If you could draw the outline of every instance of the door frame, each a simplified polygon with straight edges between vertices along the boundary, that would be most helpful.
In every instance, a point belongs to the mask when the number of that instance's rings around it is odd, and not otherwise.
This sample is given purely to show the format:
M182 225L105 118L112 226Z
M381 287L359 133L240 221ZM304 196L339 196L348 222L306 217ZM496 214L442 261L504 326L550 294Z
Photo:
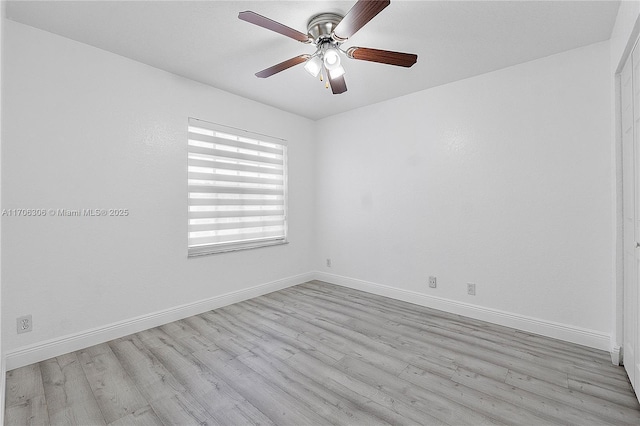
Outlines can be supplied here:
M621 71L629 58L634 47L640 39L640 13L633 24L629 23L622 25L629 31L621 30L628 35L625 45L624 50L619 53L614 51L617 57L612 57L611 68L612 73L611 86L613 95L611 108L613 121L612 138L612 168L614 172L614 186L612 205L613 225L613 248L612 259L614 270L612 289L612 326L610 350L612 363L616 365L622 365L622 347L624 343L624 277L623 200L622 143L621 90ZM618 60L617 65L614 60Z

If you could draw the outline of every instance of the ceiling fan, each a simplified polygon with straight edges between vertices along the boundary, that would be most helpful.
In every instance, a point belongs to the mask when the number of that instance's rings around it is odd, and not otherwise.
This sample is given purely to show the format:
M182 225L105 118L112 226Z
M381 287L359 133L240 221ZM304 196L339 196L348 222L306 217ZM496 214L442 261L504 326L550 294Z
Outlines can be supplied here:
M303 33L251 11L240 12L238 16L240 19L286 36L303 43L315 45L317 49L313 55L302 54L265 69L255 74L258 78L266 78L299 64L304 63L306 71L322 80L326 77L325 88L331 86L333 94L345 93L347 89L344 77L345 71L341 63L341 55L352 59L369 61L404 67L410 67L417 62L417 55L413 54L360 47L351 47L346 50L341 49L341 44L354 34L390 4L390 0L359 0L347 13L344 17L334 13L324 13L312 17L308 23L307 34Z

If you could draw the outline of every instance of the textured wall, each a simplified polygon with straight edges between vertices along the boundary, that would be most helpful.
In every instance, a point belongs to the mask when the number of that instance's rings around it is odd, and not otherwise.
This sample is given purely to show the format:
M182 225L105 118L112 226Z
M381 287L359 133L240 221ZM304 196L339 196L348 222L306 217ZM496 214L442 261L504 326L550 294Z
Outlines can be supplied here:
M313 153L311 121L158 70L140 63L7 20L5 75L2 182L4 208L125 208L131 213L126 217L86 217L2 218L3 286L3 333L5 351L53 339L276 280L308 272L312 241ZM187 161L186 156L187 120L190 116L288 139L289 167L290 245L187 259ZM15 332L15 317L33 313L34 332L17 336Z
M330 273L605 333L611 333L611 298L613 273L612 176L611 171L609 45L607 41L323 119L318 124L318 186L317 203L318 243L315 268ZM466 294L466 282L478 284L475 298ZM438 276L438 289L428 289L427 276ZM331 270L325 266L326 257L334 261Z

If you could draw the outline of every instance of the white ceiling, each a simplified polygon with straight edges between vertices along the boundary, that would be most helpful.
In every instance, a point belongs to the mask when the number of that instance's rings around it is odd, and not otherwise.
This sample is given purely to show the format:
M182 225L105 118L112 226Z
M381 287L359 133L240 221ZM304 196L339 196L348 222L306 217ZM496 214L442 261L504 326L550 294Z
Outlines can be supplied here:
M313 47L237 19L239 11L251 10L303 32L309 19L321 12L346 13L356 1L84 1L11 1L7 3L7 17L147 64L314 120L348 110L608 39L612 30L619 5L619 1L418 1L396 0L342 46L358 46L417 53L419 62L410 69L348 59L345 65L348 92L337 96L306 73L301 64L266 79L254 77L255 72L302 53L313 53Z

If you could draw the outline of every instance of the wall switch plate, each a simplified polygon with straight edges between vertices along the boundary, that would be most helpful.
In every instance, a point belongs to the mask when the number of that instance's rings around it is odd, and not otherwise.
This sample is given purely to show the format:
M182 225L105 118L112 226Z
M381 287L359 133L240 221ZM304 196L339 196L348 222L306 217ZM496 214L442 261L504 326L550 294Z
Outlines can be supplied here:
M437 280L435 276L429 276L429 287L432 288L436 288L437 286Z
M476 294L476 284L472 283L467 283L467 294L475 296Z
M32 330L32 315L25 315L27 316L18 317L17 320L17 333L20 334L33 331Z

